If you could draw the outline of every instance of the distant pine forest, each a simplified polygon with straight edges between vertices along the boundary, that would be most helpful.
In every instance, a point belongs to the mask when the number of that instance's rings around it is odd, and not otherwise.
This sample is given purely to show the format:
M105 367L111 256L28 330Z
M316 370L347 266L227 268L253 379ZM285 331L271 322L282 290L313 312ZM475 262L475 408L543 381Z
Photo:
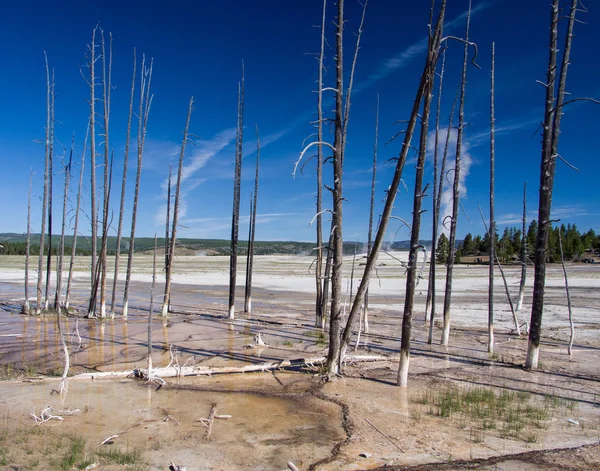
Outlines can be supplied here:
M591 229L581 233L576 225L569 225L554 226L550 233L548 244L548 262L553 263L560 262L559 230L562 238L564 259L571 261L587 261L590 255L600 255L600 235ZM188 255L225 256L230 254L230 241L223 239L190 239L182 238L177 240L178 255ZM255 241L255 255L309 255L314 253L315 244L311 242L279 241ZM501 237L496 233L496 250L501 261L507 263L520 257L523 238L521 229L514 227L506 227ZM461 240L457 241L457 257L469 256L485 256L489 252L490 234L476 235L469 233ZM0 255L25 255L26 247L26 234L0 233ZM537 221L532 219L525 235L525 241L528 257L532 257L537 231ZM135 253L153 252L155 238L141 237L135 239ZM77 239L76 255L91 256L91 239L80 235ZM344 242L344 254L349 255L366 252L367 246L365 242ZM443 234L438 242L436 256L437 262L444 263L448 253L448 241ZM387 251L408 251L410 242L405 240L385 243L383 249ZM31 235L30 255L39 255L39 233ZM114 255L116 247L116 237L108 237L108 255ZM70 255L74 236L65 236L65 254ZM52 235L52 255L56 255L60 241L60 236ZM129 249L129 242L123 238L121 245L121 253L127 253ZM158 250L164 250L165 238L157 238ZM423 240L419 243L429 251L431 245L431 240ZM246 255L247 247L241 242L238 254Z

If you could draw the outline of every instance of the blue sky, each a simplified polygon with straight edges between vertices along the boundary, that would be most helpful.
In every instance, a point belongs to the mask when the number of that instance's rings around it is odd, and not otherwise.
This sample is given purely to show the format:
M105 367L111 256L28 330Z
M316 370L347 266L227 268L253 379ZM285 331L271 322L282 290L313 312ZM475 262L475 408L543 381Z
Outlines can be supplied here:
M314 215L315 171L312 162L293 180L292 171L305 137L314 131L309 123L316 108L317 51L319 47L321 0L280 1L124 2L110 0L103 2L62 1L58 2L21 1L3 4L0 25L3 72L0 76L0 162L3 167L0 189L0 232L25 232L29 169L34 171L33 231L38 231L43 177L44 148L37 141L43 139L45 122L45 50L56 77L56 138L67 145L74 131L77 155L81 152L88 118L88 89L80 73L93 27L98 23L114 39L113 92L111 139L115 154L112 209L117 218L133 50L154 58L153 93L143 167L137 235L163 234L166 179L170 162L176 165L189 99L194 95L195 105L190 127L196 146L188 146L185 162L180 237L229 238L232 197L237 90L242 60L245 65L246 88L241 235L247 233L249 199L254 177L255 123L259 126L262 146L257 235L258 240L314 240L314 228L309 224ZM489 73L491 41L496 41L496 173L496 211L498 224L519 224L523 182L528 181L528 219L536 217L540 161L539 124L542 118L544 90L535 80L544 80L547 56L549 1L473 0L472 38L478 45L480 70L470 66L467 77L465 148L468 164L462 203L470 220L460 214L459 235L484 232L477 207L481 204L487 216L489 160ZM385 162L399 154L400 140L384 145L402 126L393 122L408 118L422 66L429 11L429 1L398 2L371 0L357 66L345 167L344 239L366 241L373 147L376 95L381 98L379 161L376 205L379 212L393 172L393 163ZM582 172L577 173L558 162L553 205L555 219L600 231L598 177L600 170L598 130L600 106L583 103L567 107L558 151ZM588 1L589 13L579 15L587 24L577 24L567 88L574 96L600 97L597 58L600 47L600 5ZM462 47L454 42L448 51L441 122L446 122L460 73ZM358 1L346 0L346 63L348 72L361 11ZM446 34L463 35L468 0L448 0ZM394 214L410 220L415 164L410 159L403 174L408 189L399 193ZM129 165L125 227L129 225L136 165ZM55 162L55 212L59 215L63 173ZM327 50L326 86L334 84L333 50ZM391 223L388 238L408 239L408 232ZM430 238L431 224L428 212L422 225L422 238ZM331 15L327 25L328 44L335 45ZM89 176L86 170L84 204L89 204ZM431 181L432 164L428 161L426 180ZM328 2L329 13L334 13L334 2Z

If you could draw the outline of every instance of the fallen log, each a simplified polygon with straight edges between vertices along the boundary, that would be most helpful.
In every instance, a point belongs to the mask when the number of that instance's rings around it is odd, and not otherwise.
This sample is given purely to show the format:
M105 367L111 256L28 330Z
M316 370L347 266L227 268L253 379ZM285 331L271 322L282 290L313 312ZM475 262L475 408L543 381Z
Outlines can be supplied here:
M152 375L163 378L173 377L194 376L221 374L229 374L253 372L264 372L278 369L291 368L311 367L316 365L320 365L326 363L326 357L310 357L297 359L266 362L241 366L208 367L206 366L184 366L178 367L172 366L152 368ZM105 372L83 373L74 376L70 379L113 379L130 377L145 378L147 372L143 369L136 369L134 370L115 372ZM348 363L359 362L367 362L387 360L387 357L379 355L347 355L344 361Z

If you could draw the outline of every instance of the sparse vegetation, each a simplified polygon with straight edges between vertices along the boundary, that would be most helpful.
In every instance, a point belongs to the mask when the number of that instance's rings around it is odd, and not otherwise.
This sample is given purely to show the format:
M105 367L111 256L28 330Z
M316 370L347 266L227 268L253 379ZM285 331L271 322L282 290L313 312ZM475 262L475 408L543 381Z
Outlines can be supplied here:
M496 430L500 437L524 441L528 443L536 443L539 439L538 431L547 427L547 421L556 416L563 416L568 412L574 412L578 402L553 395L548 395L541 397L525 391L512 391L503 389L499 391L489 388L474 388L463 390L456 388L449 388L439 391L428 390L413 398L413 402L422 405L422 411L430 415L458 422L461 429L470 426L472 442L483 442L483 433Z

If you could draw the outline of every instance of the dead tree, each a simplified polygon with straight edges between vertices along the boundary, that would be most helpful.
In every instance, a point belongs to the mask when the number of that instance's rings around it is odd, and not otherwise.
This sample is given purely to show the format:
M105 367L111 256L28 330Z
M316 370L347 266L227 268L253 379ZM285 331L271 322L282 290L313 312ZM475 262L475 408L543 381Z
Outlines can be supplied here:
M65 240L65 235L67 215L67 206L69 186L71 175L71 170L74 142L74 137L73 135L68 164L64 166L64 171L65 177L63 199L63 208L61 230L61 236L58 249L57 277L54 307L60 317L61 311L62 281L63 273L64 248Z
M53 169L54 147L55 108L55 93L54 68L52 71L51 96L51 103L50 130L48 179L48 205L47 209L48 213L48 255L46 259L46 274L45 297L44 305L46 310L49 308L49 293L51 278L52 244L52 231L53 197Z
M81 165L78 189L77 194L77 199L74 220L73 238L71 250L71 254L65 299L64 307L68 312L72 285L73 273L76 251L78 232L79 215L80 211L81 196L83 185L83 181L85 157L89 132L89 125L86 131L86 135L84 141L84 147L81 156Z
M124 291L123 304L123 309L122 313L123 317L127 317L128 313L129 290L135 245L135 234L140 183L143 158L143 152L146 134L148 118L152 100L150 93L150 89L152 76L152 68L153 62L151 59L149 69L145 65L145 55L142 55L142 62L140 84L140 99L138 119L137 154L137 161L136 182L134 195L130 238L129 243L128 258Z
M24 287L24 294L25 298L22 310L23 314L30 314L29 291L29 270L30 248L31 222L31 205L32 183L33 172L30 170L28 197L27 224L27 231L25 253L25 264Z
M521 335L520 330L520 326L514 306L510 293L507 280L501 264L496 250L494 253L495 258L495 262L498 266L503 282L507 299L513 318L516 332L519 337ZM483 212L480 206L479 207L480 215L486 231L489 235L490 232L483 216Z
M322 329L325 327L326 311L326 303L324 303L324 296L323 263L322 207L323 189L323 150L321 144L317 148L317 194L316 209L317 213L316 218L316 257L315 272L316 292L315 313L316 315L315 326ZM323 10L321 26L321 38L319 60L318 87L317 94L317 142L323 142L323 79L325 40L325 32L326 10L327 0L323 0Z
M421 122L419 153L417 163L413 204L413 214L410 245L409 260L407 274L405 302L403 315L400 360L397 384L402 387L407 387L410 355L410 347L413 311L414 299L417 283L418 259L418 251L422 247L419 242L422 207L422 201L428 187L423 188L423 179L427 146L428 127L431 107L432 95L435 73L443 30L443 25L445 14L445 4L443 0L434 33L429 30L427 66L424 73L425 77L423 103L423 110Z
M543 127L539 206L538 213L538 229L536 241L536 250L534 258L534 286L528 345L525 367L529 369L536 369L538 365L539 349L544 300L545 277L548 235L551 226L550 215L556 160L558 153L558 143L561 119L563 111L566 81L577 9L578 0L572 0L569 14L567 31L560 70L558 77L558 88L556 84L557 74L559 0L553 0L551 16L549 55L546 85L546 98Z
M447 267L445 293L443 313L444 319L444 323L441 341L441 345L447 346L448 344L450 329L450 315L452 288L452 279L455 258L456 246L456 236L459 208L459 194L460 172L463 132L464 134L464 110L467 66L468 64L468 53L470 44L468 39L471 13L471 2L469 2L469 13L467 19L464 48L463 64L461 82L461 88L459 104L459 114L457 136L454 171L453 196L453 201L452 214L450 223L449 252L447 263Z
M372 239L373 233L374 203L375 197L376 175L377 162L378 140L379 118L379 93L377 99L375 130L374 150L373 157L373 166L371 190L368 236L367 249L367 257L369 257L372 251L373 241ZM364 330L365 334L369 334L368 306L369 302L369 297L368 286L364 297L363 318Z
M524 181L523 204L522 229L521 240L521 252L520 256L521 262L521 276L516 311L520 312L522 308L526 283L527 269L527 250L526 227L526 201L527 183Z
M489 250L488 311L488 353L492 354L494 350L494 273L495 247L495 237L494 198L495 194L494 190L495 180L495 43L492 41L491 64L490 81L491 85L490 94L490 186L489 203L490 209L489 232L490 245Z
M570 336L568 345L567 349L570 357L572 354L572 350L574 339L575 332L573 318L572 313L572 309L568 277L565 265L564 258L562 239L562 229L559 229L558 234L559 240L559 244L561 259L561 264L564 277L566 294L567 298L568 315L570 327Z
M355 71L368 1L364 3L361 21L357 35L356 48L349 78L349 85L344 94L343 77L343 59L344 1L340 0L338 3L336 29L336 86L327 88L335 93L334 141L333 145L324 141L315 141L308 144L302 151L293 171L294 176L297 168L305 153L313 146L326 146L332 150L333 176L334 182L332 188L328 187L332 194L333 203L329 250L331 254L331 301L329 339L329 346L326 371L328 375L339 373L340 332L342 317L342 299L343 295L342 278L343 248L343 187L342 183L344 154L350 111L352 89Z
M257 144L256 169L255 174L254 196L251 205L250 224L247 256L246 273L245 298L244 311L250 315L252 311L251 295L252 287L252 279L253 263L256 222L259 176L260 152L260 141L258 127L256 124Z
M444 178L450 140L452 126L456 104L458 97L458 89L451 109L446 135L445 142L440 171L438 176L439 180L434 205L435 216L433 221L434 231L434 235L432 241L432 255L430 265L430 280L429 291L431 291L431 310L430 314L428 338L427 343L431 345L433 343L434 323L436 308L436 301L435 297L436 291L436 282L435 278L436 270L436 262L435 257L437 242L437 237L439 225L439 219L444 182ZM439 134L438 130L436 124L436 133Z
M107 243L109 224L108 225L111 178L109 178L109 129L112 85L111 83L112 69L112 34L109 32L109 48L108 65L105 49L104 31L101 28L102 70L103 100L104 141L104 190L103 213L102 238L101 281L100 279L100 316L103 320L106 316L106 289L107 267ZM112 167L110 171L112 174Z
M42 204L40 238L38 265L37 293L36 310L36 314L40 314L42 310L43 266L45 242L46 220L46 214L48 203L48 179L50 152L50 137L51 115L51 94L50 75L48 61L46 53L44 52L46 69L46 115L45 138L45 161L44 180Z
M90 194L91 206L90 210L91 216L91 243L92 247L91 264L91 286L93 290L95 280L97 257L97 236L98 228L97 213L96 190L96 111L95 107L96 103L95 89L96 85L95 67L97 59L96 54L96 33L99 28L97 24L92 31L92 39L91 43L88 47L89 56L88 67L90 76L88 84L90 88L90 99L89 103L90 107L89 134L90 132ZM94 315L94 311L90 314Z
M333 154L333 173L334 183L332 192L333 202L332 229L332 244L330 250L332 250L331 301L329 340L329 346L327 360L327 374L339 374L340 366L339 358L340 342L340 332L342 316L342 305L341 301L343 296L342 277L343 249L343 190L342 186L343 172L343 43L344 17L344 0L338 0L338 8L336 42L336 71L335 104L335 120Z
M153 263L152 274L152 278L150 298L150 305L148 317L147 334L147 353L148 357L147 364L147 378L150 380L152 377L152 326L154 303L154 295L156 280L156 266L157 244L157 237L155 233L154 242Z
M171 188L172 170L172 166L173 165L169 164L169 172L167 184L167 198L166 205L165 238L165 262L164 269L166 274L167 269L170 264L171 257L170 256L170 244L169 227L171 219L170 217L171 211L170 207L171 199Z
M433 187L432 210L432 230L431 251L432 255L430 265L428 281L428 289L426 301L425 320L426 325L434 317L433 312L435 309L435 273L436 269L435 262L435 258L439 217L439 212L436 210L438 197L438 188L439 136L439 132L441 109L441 102L443 87L443 82L445 67L445 49L442 55L442 59L436 107L436 116L434 140L433 163ZM432 308L432 316L429 315L430 308Z
M338 354L337 365L342 364L355 325L362 309L365 294L381 248L396 196L402 177L402 173L407 157L419 114L420 105L424 94L426 73L429 65L427 60L418 88L411 113L404 136L402 147L396 165L393 178L388 191L380 223L373 244L371 253L366 262L362 278L356 294L343 332Z
M242 62L242 73L241 80L238 87L238 112L237 121L236 144L233 197L232 221L231 234L230 261L229 295L228 304L228 319L234 319L235 315L235 294L237 274L237 258L239 234L239 217L241 190L242 155L243 139L244 90L244 67Z
M174 204L173 221L171 233L169 256L169 262L166 268L166 275L164 296L162 310L162 315L167 316L170 303L172 268L175 252L179 211L180 194L183 164L186 146L188 141L189 124L193 107L193 96L190 99L180 152L176 187Z
M117 288L121 247L122 232L126 189L127 173L132 118L133 114L133 107L135 91L136 71L137 60L136 59L136 50L134 47L133 54L133 68L132 79L127 127L124 156L123 171L120 205L118 226L117 230L116 243L115 262L113 278L113 283L111 303L111 317L114 318L115 314L115 309Z

